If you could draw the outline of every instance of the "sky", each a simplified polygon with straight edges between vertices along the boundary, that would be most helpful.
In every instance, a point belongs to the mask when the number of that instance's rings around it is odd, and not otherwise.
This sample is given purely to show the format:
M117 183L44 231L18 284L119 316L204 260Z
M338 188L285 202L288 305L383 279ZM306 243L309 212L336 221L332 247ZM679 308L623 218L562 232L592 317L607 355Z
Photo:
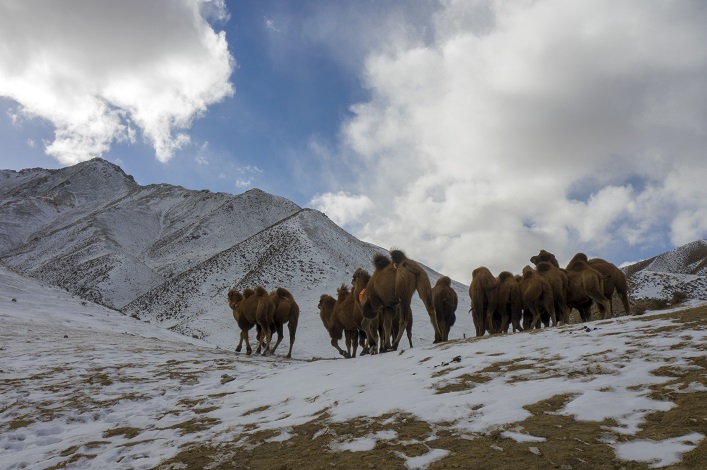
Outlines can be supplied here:
M465 283L477 266L519 272L541 248L553 252L563 264L579 251L620 264L648 258L707 235L707 157L707 5L701 1L460 1L363 0L355 2L260 0L100 1L0 0L0 168L17 170L30 167L57 168L98 156L119 165L140 184L164 183L238 194L255 187L285 197L302 206L318 209L355 236L385 248L398 247L438 271Z

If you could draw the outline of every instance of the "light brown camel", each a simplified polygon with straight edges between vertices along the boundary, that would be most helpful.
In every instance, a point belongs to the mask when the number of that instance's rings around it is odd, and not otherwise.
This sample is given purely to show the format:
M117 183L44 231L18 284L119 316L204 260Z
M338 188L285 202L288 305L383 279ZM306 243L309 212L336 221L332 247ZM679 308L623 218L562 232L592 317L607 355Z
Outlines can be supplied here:
M497 308L498 298L498 281L493 275L487 267L482 266L473 270L472 274L472 278L469 289L469 293L471 300L471 307L472 317L476 331L476 336L483 336L488 329L490 334L496 333L493 328L493 315Z
M581 320L585 322L591 320L591 309L592 301L596 303L600 313L601 318L605 319L610 309L609 299L604 295L604 282L603 277L600 272L592 268L587 262L583 260L583 256L580 252L579 256L575 256L567 266L566 270L568 278L568 295L567 302L569 307L576 308L580 313Z
M271 325L274 323L273 318L275 306L268 293L262 286L257 286L254 290L246 289L242 295L233 289L228 293L229 301L229 305L233 304L232 310L234 318L241 329L240 341L236 349L239 353L244 339L248 355L252 352L249 342L248 331L256 324L260 329L258 336L258 346L256 352L259 354L264 345L262 355L271 355L270 346L272 335Z
M623 305L626 316L629 314L628 286L626 277L623 271L613 264L600 258L587 259L587 256L583 253L577 253L572 260L583 260L592 268L596 270L602 275L604 288L603 292L609 301L609 308L610 316L614 317L613 308L613 297L615 291L618 295Z
M509 323L513 325L513 332L520 331L524 331L520 324L522 315L523 302L519 283L515 276L511 273L507 271L502 271L498 277L498 293L497 310L500 314L501 320L501 331L507 332Z
M287 289L281 287L270 293L270 297L275 306L273 318L274 322L274 327L277 333L277 340L271 351L273 355L283 338L283 328L284 324L288 324L289 336L290 343L288 352L286 357L291 359L291 355L296 333L300 311L299 307L292 295Z
M570 319L570 309L567 304L568 286L569 282L566 272L555 266L549 261L541 261L536 264L536 269L539 275L547 279L552 289L555 312L558 320L564 324L568 324Z
M447 276L442 276L437 280L435 285L432 289L432 300L436 314L438 326L442 337L435 340L448 341L450 328L455 324L456 318L455 312L458 304L458 296L456 292L451 286L451 279Z
M536 328L539 324L543 312L548 313L553 326L556 326L557 322L554 306L554 301L552 289L549 282L535 270L529 266L525 266L522 272L522 279L520 283L520 287L524 308L529 311L532 316L531 325L523 324L531 329Z

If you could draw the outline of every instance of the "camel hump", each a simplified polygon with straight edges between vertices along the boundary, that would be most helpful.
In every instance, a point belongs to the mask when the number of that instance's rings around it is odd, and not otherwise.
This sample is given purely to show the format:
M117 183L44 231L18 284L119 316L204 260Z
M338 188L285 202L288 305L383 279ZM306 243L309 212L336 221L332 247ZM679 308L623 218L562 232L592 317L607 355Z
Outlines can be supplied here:
M507 279L512 278L515 280L515 275L512 273L508 271L503 271L499 274L498 278L500 282L505 282Z
M391 257L394 264L399 264L406 260L407 258L405 254L402 250L396 249L395 249L391 251Z
M523 279L528 279L532 277L536 274L535 270L531 268L532 267L526 265L523 269L522 274Z
M292 299L293 297L291 293L286 289L279 286L276 290L276 294L280 297L286 299Z
M443 276L439 278L436 283L438 285L445 285L443 286L451 287L451 278L447 276Z
M340 297L349 295L350 293L348 286L344 284L342 284L337 290L337 295Z
M374 255L374 260L373 258L374 265L377 270L380 270L388 266L391 262L389 258L385 255L381 253L378 253Z
M255 295L260 296L267 296L268 294L267 290L262 286L257 286L254 291Z
M554 267L550 262L546 261L542 261L536 265L536 271L542 273L550 271Z
M570 260L570 264L571 264L577 261L586 262L588 261L588 258L586 254L580 252L576 254L575 254L573 258Z
M243 298L248 298L254 294L254 290L250 288L246 288L243 292Z

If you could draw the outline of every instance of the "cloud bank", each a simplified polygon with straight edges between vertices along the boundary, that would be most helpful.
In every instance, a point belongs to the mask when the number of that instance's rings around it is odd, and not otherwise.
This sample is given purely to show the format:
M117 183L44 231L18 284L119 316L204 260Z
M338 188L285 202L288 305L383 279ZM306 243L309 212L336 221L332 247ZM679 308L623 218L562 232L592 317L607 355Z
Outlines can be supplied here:
M392 30L384 50L372 50L366 57L362 77L372 99L352 106L353 117L342 126L341 155L357 160L357 180L343 193L339 187L313 201L313 205L332 212L359 237L380 245L405 247L409 255L424 260L459 280L468 280L474 267L487 264L496 274L501 270L519 271L540 248L549 249L566 262L577 250L623 262L620 247L662 246L689 242L707 234L707 185L703 184L707 168L707 89L703 78L707 75L707 8L700 2L587 1L570 3L562 0L469 2L449 0L440 4L423 36L414 29ZM347 209L365 198L374 207L364 212Z
M12 46L0 48L0 95L15 100L22 116L48 120L55 128L54 140L45 144L47 153L64 164L73 164L104 154L114 142L135 141L139 132L154 147L157 158L166 163L179 148L190 142L187 131L192 121L210 106L235 92L229 80L235 62L228 51L225 34L215 32L206 20L227 20L228 14L222 1L189 0L109 1L78 0L26 2L18 0L0 2L0 43Z

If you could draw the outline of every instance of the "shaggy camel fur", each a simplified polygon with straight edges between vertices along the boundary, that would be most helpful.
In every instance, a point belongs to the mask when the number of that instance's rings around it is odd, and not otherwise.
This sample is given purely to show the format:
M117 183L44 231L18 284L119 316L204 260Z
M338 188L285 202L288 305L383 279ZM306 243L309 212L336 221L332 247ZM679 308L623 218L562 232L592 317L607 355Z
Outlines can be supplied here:
M289 291L283 288L278 288L269 295L275 306L273 318L274 322L273 326L277 333L277 340L271 351L273 354L283 339L283 328L284 324L288 324L289 336L290 341L289 350L286 357L290 359L297 329L300 310L298 305Z
M252 350L249 343L248 332L254 325L258 325L260 332L258 335L258 345L256 353L260 353L261 349L264 345L263 355L270 355L270 345L272 334L271 325L274 324L273 316L275 310L275 306L268 293L262 286L257 286L254 290L246 289L242 295L236 289L231 289L228 294L229 301L229 305L232 305L233 315L238 324L241 329L240 340L238 345L235 351L240 352L243 340L245 339L247 354L251 354Z
M596 270L602 275L604 287L604 295L609 299L609 308L610 316L614 317L613 308L613 293L617 293L623 305L626 316L629 314L628 285L626 277L622 270L613 264L600 258L587 259L587 256L583 253L577 253L572 260L583 260L592 268Z
M567 275L564 271L556 267L550 261L541 261L536 264L536 271L549 282L553 293L554 307L558 320L565 324L569 324L570 314L570 309L567 304L568 283L569 284Z
M451 286L451 279L447 276L442 276L437 281L435 285L432 289L432 300L436 314L438 326L442 337L435 340L448 341L449 337L449 332L457 319L455 313L458 303L458 296L456 292Z
M507 271L502 271L498 277L498 294L497 309L501 318L501 332L507 332L509 323L513 325L513 332L520 331L524 331L520 324L522 314L523 302L519 284L515 276L511 273Z
M596 270L591 267L583 258L582 253L571 260L566 269L568 280L568 297L567 302L569 307L577 309L583 322L591 320L591 305L593 300L596 303L600 313L601 318L605 319L610 309L610 304L609 300L604 293L604 285L603 276Z
M532 316L532 320L529 326L531 329L536 328L541 320L541 314L544 312L548 313L553 326L556 326L557 322L554 306L554 301L552 288L549 282L535 270L529 266L525 266L522 272L522 279L520 283L520 287L524 308L530 312Z
M402 314L401 301L396 294L396 282L398 270L388 257L378 252L374 257L375 270L369 281L358 298L364 317L371 318L379 316L382 326L383 334L380 340L379 349L380 353L397 349L402 334L408 326L409 320L407 316ZM391 343L391 334L393 330L393 322L397 323L397 334ZM411 344L411 333L408 338Z
M488 268L483 266L475 269L472 273L472 279L469 289L469 293L471 300L471 304L472 318L475 326L476 336L483 336L488 328L490 334L497 333L493 328L493 315L497 308L498 298L498 281L493 275Z
M353 296L346 285L342 285L337 291L338 298L335 299L327 294L323 294L320 298L318 306L322 323L329 333L332 345L343 357L347 358L356 357L356 353L359 343L359 338L363 350L361 354L365 354L369 352L365 344L365 334L360 330L363 317L361 310L354 301ZM345 334L346 352L338 346L338 342L342 337L342 333Z

